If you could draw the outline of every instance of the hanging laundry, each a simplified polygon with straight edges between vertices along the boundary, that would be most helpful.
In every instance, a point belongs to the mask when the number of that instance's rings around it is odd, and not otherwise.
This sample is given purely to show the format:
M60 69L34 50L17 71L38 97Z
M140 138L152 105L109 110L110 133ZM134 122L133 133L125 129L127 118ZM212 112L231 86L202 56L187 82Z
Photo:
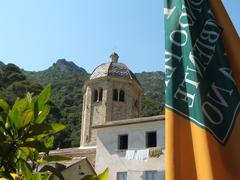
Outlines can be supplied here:
M143 150L137 150L137 152L136 156L137 160L144 160L148 158L149 156L149 149L145 149Z
M126 153L125 159L127 160L131 160L134 159L135 150L127 150Z

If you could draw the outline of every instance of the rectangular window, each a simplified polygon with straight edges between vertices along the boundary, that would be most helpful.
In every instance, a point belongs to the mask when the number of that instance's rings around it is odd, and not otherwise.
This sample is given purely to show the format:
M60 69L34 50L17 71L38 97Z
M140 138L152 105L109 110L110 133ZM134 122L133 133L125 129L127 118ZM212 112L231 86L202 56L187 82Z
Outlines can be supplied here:
M146 145L147 149L149 147L156 147L157 145L157 135L156 131L152 132L147 132L146 135Z
M117 180L127 180L127 172L117 172Z
M146 171L145 174L145 180L159 180L159 172L155 171Z
M97 102L98 100L98 90L94 90L94 102Z
M103 93L103 89L101 88L99 92L99 101L102 101Z
M125 94L123 90L120 90L119 97L119 101L124 102L124 98Z
M113 91L113 101L118 101L118 91L119 90L115 89Z
M123 150L128 149L128 135L119 135L118 140L118 149Z

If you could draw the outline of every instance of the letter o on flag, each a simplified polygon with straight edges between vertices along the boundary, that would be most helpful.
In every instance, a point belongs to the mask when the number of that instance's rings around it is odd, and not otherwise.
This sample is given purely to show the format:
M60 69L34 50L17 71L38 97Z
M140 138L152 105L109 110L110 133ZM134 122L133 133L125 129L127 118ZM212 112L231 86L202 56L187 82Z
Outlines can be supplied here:
M174 44L178 46L185 46L188 40L188 35L186 31L184 30L176 30L172 32L171 31L170 37L170 41ZM186 37L185 38L184 42L180 42L182 38L178 38L180 39L177 41L176 37L179 36L183 37L182 36L182 35Z
M223 116L220 110L218 109L210 103L208 102L204 102L202 106L202 109L204 114L207 118L212 124L217 125L221 124L223 121ZM211 113L210 111L211 109ZM216 118L217 117L219 118Z

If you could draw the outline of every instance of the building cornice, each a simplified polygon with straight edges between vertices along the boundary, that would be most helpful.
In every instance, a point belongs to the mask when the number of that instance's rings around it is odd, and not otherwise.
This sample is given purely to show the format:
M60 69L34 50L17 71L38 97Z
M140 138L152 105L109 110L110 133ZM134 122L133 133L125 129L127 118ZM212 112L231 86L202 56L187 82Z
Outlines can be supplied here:
M97 125L91 127L95 129L96 129L115 126L120 126L133 124L148 123L158 121L164 121L165 119L165 115L159 115L157 116L144 117L138 118L128 119L112 121L111 122L107 122L101 125Z

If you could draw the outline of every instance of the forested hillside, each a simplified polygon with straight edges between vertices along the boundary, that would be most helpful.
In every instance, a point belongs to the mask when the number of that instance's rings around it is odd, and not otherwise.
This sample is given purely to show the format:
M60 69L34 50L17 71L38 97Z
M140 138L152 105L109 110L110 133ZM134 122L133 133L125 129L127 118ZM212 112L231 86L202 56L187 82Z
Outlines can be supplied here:
M10 105L13 105L17 97L24 98L27 92L30 92L36 95L40 93L43 88L41 85L28 79L27 78L22 72L19 67L13 64L9 64L5 65L2 63L0 63L0 97L1 99L5 99ZM51 108L50 114L49 115L47 121L58 122L62 117L61 113L57 106L52 102L54 101L51 101L47 103L49 104ZM58 134L57 137L60 137L60 134ZM56 142L55 147L57 147L57 143Z
M151 116L161 114L165 113L164 112L164 99L165 85L164 80L165 82L165 75L163 72L159 71L155 72L147 72L137 73L135 74L138 79L142 85L144 89L142 100L142 113L141 111L142 116Z
M58 147L62 148L69 147L79 146L80 138L80 131L82 107L82 88L84 81L90 76L83 68L79 67L72 62L67 61L63 59L60 59L50 67L43 71L33 72L21 70L20 68L13 64L4 65L0 60L0 97L5 99L12 104L17 97L23 97L27 91L37 94L41 91L43 87L50 83L52 87L52 93L50 105L52 109L51 114L48 120L60 122L66 125L67 127L64 131L57 135L56 139L55 148ZM141 116L149 116L161 114L164 110L164 73L159 71L157 72L150 72L136 73L136 77L138 78L144 89L142 108Z
M25 71L24 72L29 79L42 85L42 86L46 86L49 82L52 87L52 95L51 100L57 105L61 112L62 116L60 122L68 126L57 139L59 142L58 146L63 147L68 147L79 146L80 140L80 124L82 113L82 87L84 82L88 76L88 73L84 69L79 67L72 62L67 61L64 59L60 59L50 67L46 70L37 72L33 72Z
M13 64L4 65L3 63L0 63L0 98L3 98L7 100L9 102L7 103L13 104L17 97L24 97L27 91L28 92L29 91L35 93L33 94L37 94L42 90L42 86L38 84L28 80L27 78L22 72L19 68L19 67Z

